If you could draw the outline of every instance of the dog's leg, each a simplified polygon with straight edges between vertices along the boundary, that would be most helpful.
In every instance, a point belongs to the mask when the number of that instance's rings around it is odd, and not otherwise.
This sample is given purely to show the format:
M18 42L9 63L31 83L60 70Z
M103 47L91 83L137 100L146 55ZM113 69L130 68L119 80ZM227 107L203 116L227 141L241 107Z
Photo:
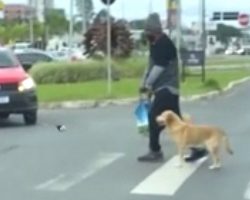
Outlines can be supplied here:
M209 169L213 170L215 169L219 169L221 167L219 155L219 147L217 146L210 146L208 145L207 147L209 151L213 162L212 165L209 166Z
M221 164L220 153L220 146L216 146L218 147L215 147L215 153L214 151L215 155L213 156L215 156L216 164L216 169L217 169L221 168Z
M178 144L180 145L177 145L179 160L179 161L180 162L176 163L176 167L180 168L184 166L185 161L184 156L185 149L184 145Z

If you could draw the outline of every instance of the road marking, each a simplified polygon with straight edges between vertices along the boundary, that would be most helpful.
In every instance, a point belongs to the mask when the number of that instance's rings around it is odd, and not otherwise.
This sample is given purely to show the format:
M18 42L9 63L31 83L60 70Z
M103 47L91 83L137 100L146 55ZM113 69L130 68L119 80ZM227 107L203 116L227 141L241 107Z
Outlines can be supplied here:
M43 183L42 183L35 187L36 190L40 190L59 191L65 191L80 183L81 182L86 179L100 171L103 168L109 165L118 159L124 156L124 154L120 153L110 153L108 154L102 154L98 155L96 159L87 166L82 172L72 175L68 175L62 174L58 176Z
M196 162L191 164L185 163L185 165L181 168L176 167L176 164L180 163L179 162L179 158L178 156L174 156L174 157L160 168L154 172L149 176L142 182L131 191L132 194L153 195L160 195L173 196L186 180L201 166L201 164L207 160L207 157L203 158Z
M57 177L49 180L44 183L40 184L34 188L37 190L41 190L45 189L59 181L64 178L65 178L65 174L61 174Z
M250 182L249 182L246 190L244 196L245 199L250 200Z

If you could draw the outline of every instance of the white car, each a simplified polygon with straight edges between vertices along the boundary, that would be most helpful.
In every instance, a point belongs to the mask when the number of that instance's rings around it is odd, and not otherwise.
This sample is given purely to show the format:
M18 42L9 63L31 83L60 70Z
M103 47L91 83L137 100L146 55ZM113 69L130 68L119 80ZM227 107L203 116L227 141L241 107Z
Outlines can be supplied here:
M20 52L26 49L32 48L32 44L27 42L18 42L20 43L15 43L12 47L12 48L16 54L17 53Z
M231 47L230 46L227 50L226 48L225 55L232 55L236 54L236 49Z

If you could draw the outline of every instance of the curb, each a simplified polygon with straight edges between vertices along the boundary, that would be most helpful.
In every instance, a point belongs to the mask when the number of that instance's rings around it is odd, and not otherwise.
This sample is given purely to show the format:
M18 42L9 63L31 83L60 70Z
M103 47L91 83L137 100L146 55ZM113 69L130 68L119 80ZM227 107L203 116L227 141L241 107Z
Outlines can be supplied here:
M130 105L136 103L138 100L138 98L127 98L125 99L104 100L98 100L78 101L68 101L56 103L40 103L39 106L40 109L80 109L78 108L84 109L95 108L111 106L115 106ZM250 81L250 76L242 79L230 82L227 87L226 87L220 91L212 91L204 94L198 95L193 95L189 97L182 97L180 98L181 102L190 102L198 100L206 100L222 94L227 92L235 87L244 83L248 81Z

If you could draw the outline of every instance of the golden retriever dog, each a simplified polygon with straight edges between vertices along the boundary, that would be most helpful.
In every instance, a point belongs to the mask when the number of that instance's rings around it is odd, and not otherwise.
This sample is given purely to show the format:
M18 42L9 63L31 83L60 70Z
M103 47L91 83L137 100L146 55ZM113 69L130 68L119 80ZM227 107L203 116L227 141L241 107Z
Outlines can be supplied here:
M214 126L200 125L195 125L190 119L186 117L182 120L173 111L167 110L157 117L156 120L159 125L166 126L166 128L169 132L171 137L176 144L179 157L180 155L180 162L179 166L181 167L185 162L184 158L184 154L187 149L191 147L195 147L204 146L209 152L211 156L213 162L209 169L216 169L221 167L220 154L222 144L229 154L234 154L230 146L228 138L223 130L219 128Z

